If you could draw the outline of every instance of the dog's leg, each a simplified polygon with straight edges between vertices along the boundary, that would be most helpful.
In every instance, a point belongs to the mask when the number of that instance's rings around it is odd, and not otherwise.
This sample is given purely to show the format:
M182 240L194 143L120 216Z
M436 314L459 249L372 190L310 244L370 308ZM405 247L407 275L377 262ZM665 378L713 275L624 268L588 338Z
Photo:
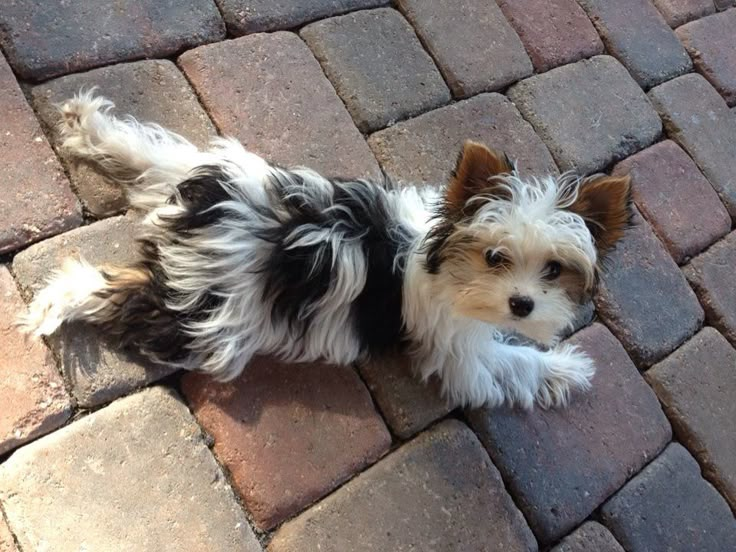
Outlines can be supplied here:
M105 175L125 185L131 205L140 209L147 210L163 205L173 192L174 186L186 178L191 170L206 161L206 156L184 138L155 124L141 124L131 117L120 119L110 113L113 103L102 97L95 97L91 90L79 94L61 105L59 109L62 116L59 128L63 147L73 155L95 163Z

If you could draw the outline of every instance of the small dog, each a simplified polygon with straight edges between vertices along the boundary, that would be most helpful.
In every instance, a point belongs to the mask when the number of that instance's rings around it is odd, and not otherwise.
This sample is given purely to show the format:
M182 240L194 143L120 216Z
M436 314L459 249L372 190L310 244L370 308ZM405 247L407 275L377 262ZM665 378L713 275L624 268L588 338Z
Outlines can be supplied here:
M63 322L82 320L97 327L124 346L131 346L158 362L204 371L223 381L238 376L255 353L274 354L287 361L326 361L345 365L403 344L422 378L439 375L445 395L455 404L468 406L514 404L523 407L565 405L573 388L586 389L595 371L591 359L571 345L557 345L558 334L572 323L576 306L590 299L605 254L616 244L631 221L629 177L521 177L509 159L477 143L465 142L450 182L444 187L395 187L389 182L326 178L306 168L286 169L267 162L230 139L215 139L210 149L202 152L182 137L157 126L111 115L112 102L84 91L61 106L63 148L94 163L111 178L126 185L130 206L145 213L139 261L131 266L94 268L82 260L68 260L37 295L18 324L37 336L53 334ZM547 346L546 350L514 342L508 329Z

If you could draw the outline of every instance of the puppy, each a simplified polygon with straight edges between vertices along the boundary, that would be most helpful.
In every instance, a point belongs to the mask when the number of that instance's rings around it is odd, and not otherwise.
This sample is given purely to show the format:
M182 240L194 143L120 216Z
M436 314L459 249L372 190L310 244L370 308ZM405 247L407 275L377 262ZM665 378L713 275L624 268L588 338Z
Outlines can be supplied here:
M543 407L566 404L572 390L588 388L595 369L591 359L571 345L557 345L558 334L572 323L576 306L590 299L604 256L621 237L630 220L630 184L628 178L598 176L582 179L570 174L532 178L521 177L509 159L477 143L465 142L449 184L437 187L395 187L389 182L327 178L305 168L287 169L271 164L229 139L215 139L208 151L200 151L185 139L158 126L112 116L113 103L85 91L61 106L63 148L94 163L107 175L125 185L131 207L145 213L139 261L131 266L94 268L82 260L68 260L37 295L19 323L25 331L39 336L53 334L64 322L83 321L100 328L107 335L159 362L209 373L220 381L238 377L255 353L272 354L289 361L324 361L346 365L400 346L407 349L421 378L439 375L444 393L454 404L471 406L508 404L531 408L535 401ZM511 339L516 332L546 346L543 350Z

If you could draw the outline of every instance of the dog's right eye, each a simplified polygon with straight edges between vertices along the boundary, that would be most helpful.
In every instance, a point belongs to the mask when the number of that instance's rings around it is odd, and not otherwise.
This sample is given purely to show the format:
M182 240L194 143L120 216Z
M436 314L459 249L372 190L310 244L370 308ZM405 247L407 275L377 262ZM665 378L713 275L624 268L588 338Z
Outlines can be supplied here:
M506 259L504 255L496 251L490 249L485 252L485 260L489 267L496 267L502 264Z

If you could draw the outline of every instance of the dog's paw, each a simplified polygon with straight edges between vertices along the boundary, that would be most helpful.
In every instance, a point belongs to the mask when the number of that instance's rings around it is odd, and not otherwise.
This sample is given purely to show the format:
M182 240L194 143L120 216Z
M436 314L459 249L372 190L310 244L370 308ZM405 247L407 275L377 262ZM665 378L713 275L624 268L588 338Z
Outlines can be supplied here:
M542 383L536 395L536 402L543 408L566 406L569 402L572 390L588 390L591 386L591 380L595 373L595 367L593 361L576 347L569 345L562 345L547 353L549 364Z
M88 90L82 90L78 94L57 106L59 112L61 116L59 123L59 132L62 139L62 147L80 155L87 154L88 147L96 140L97 128L100 123L98 118L114 106L112 102L100 96L94 96L95 88Z

